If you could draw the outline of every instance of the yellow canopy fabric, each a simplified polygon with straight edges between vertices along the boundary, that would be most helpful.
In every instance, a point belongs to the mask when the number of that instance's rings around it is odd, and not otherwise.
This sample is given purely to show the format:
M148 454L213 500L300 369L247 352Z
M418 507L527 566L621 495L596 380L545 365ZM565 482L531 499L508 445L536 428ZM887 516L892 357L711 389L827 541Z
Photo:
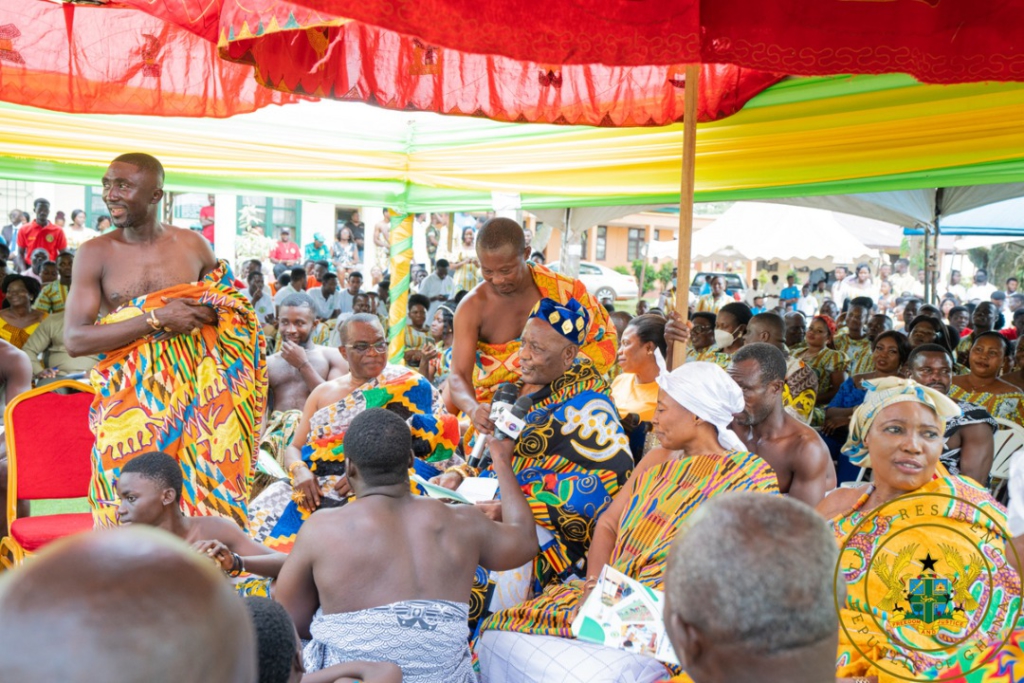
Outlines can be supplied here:
M353 102L301 102L219 120L67 114L0 103L0 177L95 184L112 157L128 151L148 151L162 160L168 172L168 188L180 190L225 190L384 206L410 211L491 208L493 192L520 193L523 208L671 203L678 200L682 127L617 129L498 123L486 120L381 110ZM697 126L696 201L774 198L1024 181L1024 84L921 85L905 75L789 79L763 92L733 117Z

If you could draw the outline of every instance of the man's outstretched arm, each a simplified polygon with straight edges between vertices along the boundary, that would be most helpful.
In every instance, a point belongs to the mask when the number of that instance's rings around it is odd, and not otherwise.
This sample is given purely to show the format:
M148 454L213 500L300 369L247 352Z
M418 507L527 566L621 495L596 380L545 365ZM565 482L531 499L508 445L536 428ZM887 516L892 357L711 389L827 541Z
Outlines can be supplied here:
M501 440L488 438L488 447L493 459L493 469L498 479L501 498L502 523L494 522L481 515L476 522L481 525L484 542L481 548L480 563L484 568L502 571L514 569L523 565L538 555L539 547L536 532L536 521L511 466L511 459L515 441L507 439Z

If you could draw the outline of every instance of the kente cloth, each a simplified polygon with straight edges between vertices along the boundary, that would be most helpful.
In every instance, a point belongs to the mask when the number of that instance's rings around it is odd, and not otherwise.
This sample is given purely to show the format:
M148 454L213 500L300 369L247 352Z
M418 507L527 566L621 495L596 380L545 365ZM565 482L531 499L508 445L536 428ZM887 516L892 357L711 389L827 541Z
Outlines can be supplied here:
M275 411L268 416L263 434L259 442L259 448L272 456L283 469L284 466L284 455L286 448L291 442L295 431L301 420L302 411L298 409L286 411ZM250 500L254 499L270 485L277 481L275 477L262 471L256 471L250 491Z
M845 354L848 359L847 372L850 376L873 372L875 368L871 341L866 337L856 340L851 339L848 335L837 336L834 342L836 350Z
M16 326L0 318L0 339L7 341L20 350L38 327L45 317L45 313L43 319L24 328Z
M827 393L832 387L831 373L837 370L845 370L848 363L847 357L841 352L825 347L813 358L808 360L801 355L808 349L806 345L802 344L791 349L792 357L803 361L813 369L818 377L818 386L817 395L821 396Z
M1019 576L1006 561L1007 530L1005 510L975 482L942 473L920 488L886 503L873 511L862 510L872 489L859 498L852 510L829 520L841 549L840 562L847 584L847 597L840 614L841 627L837 663L837 678L878 676L879 683L895 683L902 680L931 681L969 680L974 681L1021 680L1000 675L988 677L977 671L979 654L997 648L1011 633L1021 607Z
M343 439L348 426L357 415L371 408L386 408L403 418L410 426L413 438L413 449L417 459L417 471L422 475L438 474L452 461L459 436L457 419L445 413L440 394L423 376L404 367L388 364L379 376L356 388L345 398L315 412L310 419L309 434L302 448L302 458L316 478L324 496L320 507L339 507L348 501L335 492L333 486L345 473ZM292 489L288 482L279 482L268 488L251 503L253 538L273 549L285 553L290 552L300 527L311 513L299 507L291 498ZM424 472L418 470L421 464L428 466Z
M616 331L608 316L607 311L589 293L581 281L549 270L543 266L529 264L534 282L543 298L550 298L562 304L574 299L587 309L590 317L587 338L579 353L592 361L598 373L605 377L615 362L617 347ZM493 344L478 341L473 383L478 402L489 402L497 386L505 382L517 383L521 376L519 356L522 341L518 338L505 343ZM489 286L484 283L479 286Z
M625 482L634 467L628 439L623 431L615 408L608 396L608 387L590 360L578 358L573 366L553 383L532 395L533 405L525 420L527 425L516 443L512 458L512 466L538 526L547 532L533 567L533 588L537 593L550 583L584 575L584 565L597 518ZM471 614L474 624L490 611L495 584L493 574L479 572L472 591ZM492 469L480 475L494 477Z
M354 661L388 661L401 667L403 683L478 683L478 678L473 668L467 637L468 606L464 603L436 600L408 600L353 612L326 614L320 608L315 615L310 626L311 640L302 652L306 672L312 673L342 663Z
M432 336L427 332L421 331L414 328L409 324L405 329L404 339L406 351L411 350L417 350L422 349L433 343Z
M601 683L655 683L664 679L669 672L668 667L652 657L578 640L493 630L484 633L474 646L483 680L489 683Z
M32 306L35 310L39 310L49 314L53 314L63 312L65 308L68 288L58 280L44 285Z
M965 401L982 407L988 411L992 417L1009 420L1024 427L1024 392L1016 390L1005 393L975 392L963 388L953 384L950 388L949 397L957 401Z
M783 404L785 411L804 424L810 424L811 419L817 399L818 378L816 372L804 362L790 355L787 359L787 372L783 389Z
M943 453L939 459L952 476L960 474L961 452L960 446L949 448L949 440L963 427L975 424L985 424L989 426L994 434L1000 427L987 410L980 406L966 401L957 401L961 411L961 415L952 417L947 421L944 437ZM978 482L984 484L987 482Z
M247 502L255 468L259 421L264 413L267 389L265 340L256 316L247 299L232 287L233 278L227 263L223 261L199 282L175 286L131 300L103 318L98 324L109 324L145 315L164 306L162 297L190 299L213 308L218 313L216 326L204 325L198 335L149 334L104 356L91 372L91 381L96 393L90 412L90 425L97 439L93 452L93 474L89 497L97 527L116 526L116 481L122 465L139 453L162 450L180 463L185 481L181 499L183 513L189 516L215 515L227 517L247 529Z
M703 503L718 495L733 491L747 491L778 494L777 478L773 469L758 456L744 451L732 451L721 455L699 455L673 459L644 471L634 485L627 505L618 521L616 542L609 562L611 566L652 589L663 590L663 582L670 546L682 524ZM583 581L574 580L567 583L550 585L539 597L516 607L494 614L482 624L481 630L501 630L572 638L571 625L583 588Z
M611 392L612 399L618 410L620 418L624 418L629 413L637 414L642 422L650 422L653 417L657 402L659 389L657 382L641 383L636 375L631 373L622 373L612 381Z
M869 449L865 441L875 418L886 408L900 402L913 402L925 405L933 410L942 422L944 430L946 421L960 414L959 405L944 394L912 380L895 377L882 377L861 382L866 392L861 403L852 414L849 426L849 436L842 450L843 454L849 457L851 464L861 467L870 467Z
M241 597L259 597L272 598L271 587L274 579L269 577L249 575L232 584L237 594Z
M714 344L700 351L696 351L692 346L688 347L687 362L711 362L726 370L731 362L731 356L721 350Z
M438 355L429 362L433 373L433 378L432 382L436 387L440 388L446 380L450 373L452 356L453 351L451 346L444 348L442 344L438 344Z

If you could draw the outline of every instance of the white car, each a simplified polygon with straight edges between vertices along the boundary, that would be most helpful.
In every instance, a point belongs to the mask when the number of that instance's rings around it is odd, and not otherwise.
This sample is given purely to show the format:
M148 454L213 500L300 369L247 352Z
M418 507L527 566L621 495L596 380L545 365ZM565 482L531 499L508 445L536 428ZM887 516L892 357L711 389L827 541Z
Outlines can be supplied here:
M639 296L639 289L635 277L617 272L611 268L587 261L580 261L579 278L585 285L590 293L600 301L607 298L613 301L635 299ZM559 272L559 263L555 262L547 266L553 271Z

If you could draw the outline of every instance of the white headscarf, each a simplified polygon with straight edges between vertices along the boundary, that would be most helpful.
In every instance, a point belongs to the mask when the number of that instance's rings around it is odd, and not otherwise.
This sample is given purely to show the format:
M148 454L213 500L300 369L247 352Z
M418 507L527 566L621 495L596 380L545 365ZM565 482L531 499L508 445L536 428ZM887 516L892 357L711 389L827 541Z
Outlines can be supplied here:
M657 381L659 387L678 403L699 418L717 427L719 443L728 450L746 450L745 445L729 427L735 414L741 412L745 405L741 389L723 369L714 363L704 362L687 362L669 373L660 350L656 350L655 355L660 371Z

